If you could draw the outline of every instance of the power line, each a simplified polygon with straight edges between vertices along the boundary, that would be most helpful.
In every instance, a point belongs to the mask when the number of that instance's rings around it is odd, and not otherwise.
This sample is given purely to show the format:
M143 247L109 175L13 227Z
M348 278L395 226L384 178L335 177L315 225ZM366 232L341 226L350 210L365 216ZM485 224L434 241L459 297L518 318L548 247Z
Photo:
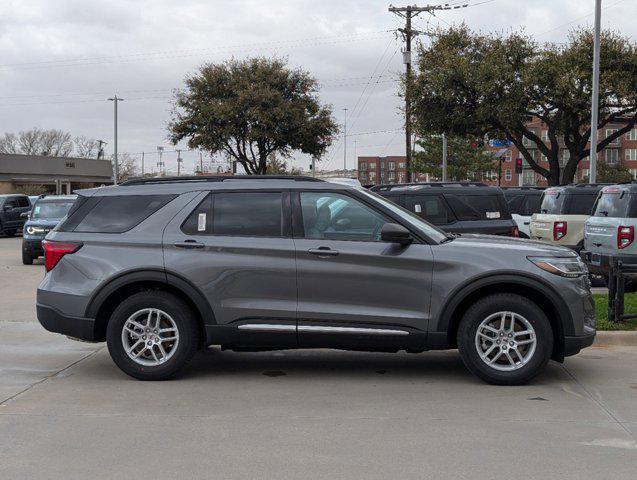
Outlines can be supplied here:
M587 14L576 18L570 21L563 23L543 32L535 35L538 36L542 36L546 34L562 28L563 27L569 25L578 21L594 15L595 11L593 11ZM618 1L607 6L601 10L606 10L619 4L626 0L618 0Z

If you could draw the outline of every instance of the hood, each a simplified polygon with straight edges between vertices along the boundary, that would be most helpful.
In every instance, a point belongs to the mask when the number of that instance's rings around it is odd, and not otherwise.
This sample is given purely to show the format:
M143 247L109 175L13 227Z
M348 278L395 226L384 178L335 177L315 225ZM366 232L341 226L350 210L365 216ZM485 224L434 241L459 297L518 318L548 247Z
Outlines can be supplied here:
M491 249L498 248L506 249L510 251L517 250L527 255L542 255L565 256L571 256L575 254L574 251L566 247L554 245L535 240L491 235L477 234L461 234L453 240L453 243L459 246L466 246L468 248L478 248L482 247Z
M29 226L48 227L52 228L56 226L62 219L52 219L49 218L45 219L30 219L25 222L25 226Z

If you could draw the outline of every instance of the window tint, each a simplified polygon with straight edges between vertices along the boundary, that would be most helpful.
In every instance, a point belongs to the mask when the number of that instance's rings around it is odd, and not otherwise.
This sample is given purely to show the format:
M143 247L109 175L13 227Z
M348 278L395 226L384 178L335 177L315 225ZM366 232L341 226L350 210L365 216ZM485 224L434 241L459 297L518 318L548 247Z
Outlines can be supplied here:
M506 198L508 206L510 213L519 214L524 215L523 211L524 197L523 195L516 195L512 196L507 196Z
M216 193L214 200L213 227L213 233L217 235L232 235L278 237L283 236L283 220L282 193L256 192Z
M436 225L448 224L454 222L455 218L443 198L437 195L431 195L411 196L407 195L405 198L406 207L417 215Z
M444 195L458 220L462 221L510 218L508 213L504 204L497 195L450 195Z
M147 195L143 196L124 196L102 197L92 197L97 202L73 230L77 232L98 233L122 233L134 227L172 200L177 195Z
M193 211L182 225L182 231L187 234L193 235L212 234L212 196L210 193Z
M563 192L558 191L554 190L547 190L543 193L542 197L540 209L540 213L547 214L555 214L562 213L562 209L566 196Z
M540 205L541 195L525 195L525 203L522 210L524 212L523 215L532 215L540 211Z
M614 192L610 193L602 193L596 203L593 216L598 217L608 217L631 218L635 218L637 211L637 200L637 196L623 192Z
M383 224L390 222L385 216L360 202L348 196L336 193L324 192L301 192L301 206L305 238L339 240L368 241L380 241L380 234Z
M569 195L569 199L567 203L565 214L580 215L587 215L591 214L592 208L594 204L597 197L597 193L593 193L591 194L587 194Z
M14 197L15 207L19 208L26 207L30 207L30 203L27 196L17 196L19 197Z

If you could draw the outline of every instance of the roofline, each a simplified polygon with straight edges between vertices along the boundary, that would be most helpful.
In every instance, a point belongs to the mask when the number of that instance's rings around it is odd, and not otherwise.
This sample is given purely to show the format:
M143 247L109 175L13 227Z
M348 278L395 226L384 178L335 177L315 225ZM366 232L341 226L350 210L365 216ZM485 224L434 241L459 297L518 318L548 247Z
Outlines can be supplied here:
M276 180L307 181L316 182L323 182L323 180L313 177L293 175L244 175L222 176L196 176L186 177L182 176L160 177L154 177L132 178L121 183L120 186L141 185L148 184L185 183L221 182L235 180L251 180L249 181Z

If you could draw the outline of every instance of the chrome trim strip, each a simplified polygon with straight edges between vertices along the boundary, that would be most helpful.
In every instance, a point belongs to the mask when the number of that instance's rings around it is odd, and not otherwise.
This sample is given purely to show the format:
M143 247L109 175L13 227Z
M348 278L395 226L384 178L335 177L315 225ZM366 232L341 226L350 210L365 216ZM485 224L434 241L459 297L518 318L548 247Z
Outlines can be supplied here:
M296 325L266 324L243 324L238 326L238 330L261 331L268 331L291 332L296 332Z
M401 330L385 329L380 328L348 327L316 326L311 325L298 326L298 332L325 333L333 333L356 334L383 335L409 335L408 331Z

